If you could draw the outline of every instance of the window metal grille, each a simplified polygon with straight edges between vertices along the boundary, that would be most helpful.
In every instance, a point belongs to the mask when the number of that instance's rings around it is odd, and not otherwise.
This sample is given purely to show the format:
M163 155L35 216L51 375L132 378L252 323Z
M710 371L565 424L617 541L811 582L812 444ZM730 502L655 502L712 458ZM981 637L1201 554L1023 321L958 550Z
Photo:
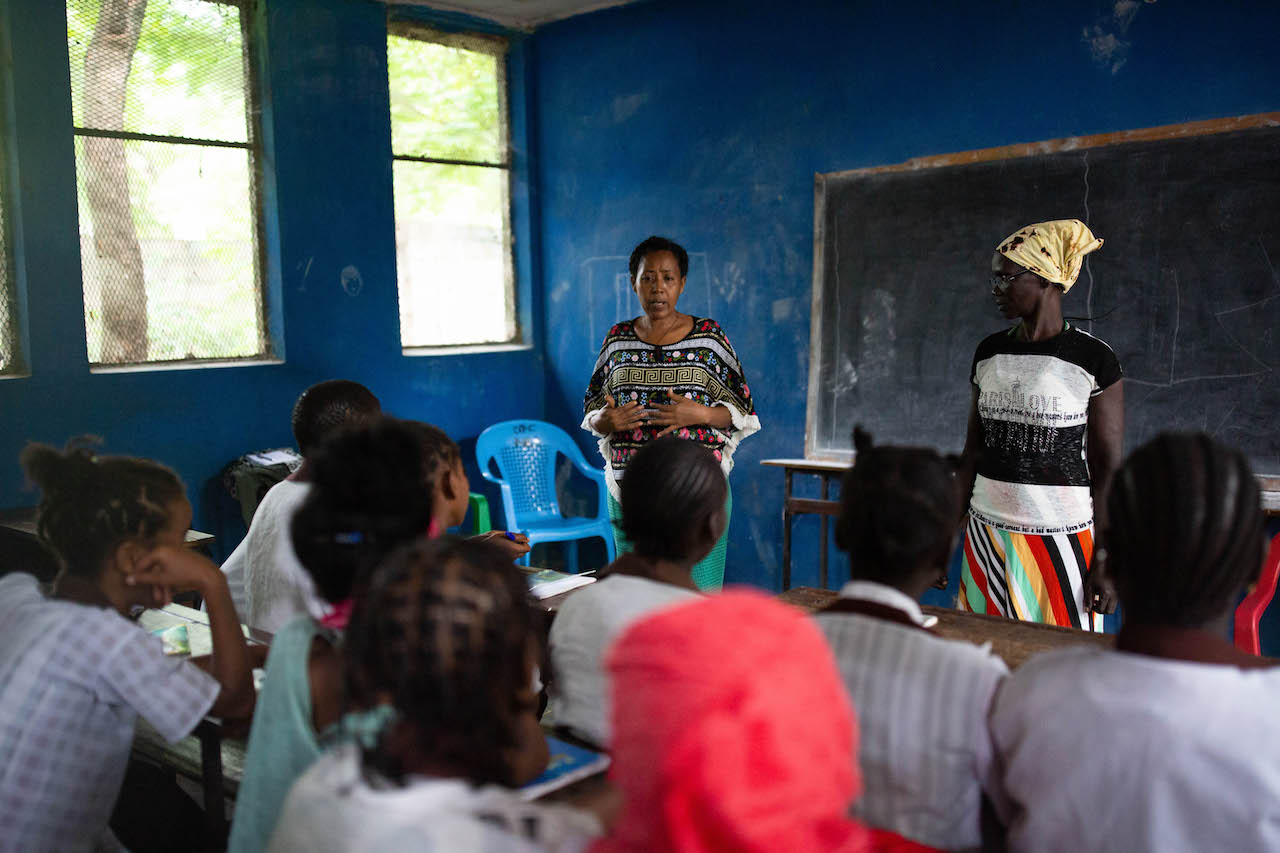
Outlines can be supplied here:
M105 365L254 358L270 355L263 295L259 163L247 0L67 0L67 10L87 339L90 363Z
M7 171L8 159L7 143L9 137L3 123L3 116L7 115L7 107L3 99L3 92L8 88L4 85L9 71L6 48L0 71L0 375L21 373L24 369L18 325L16 284L10 248L7 208L10 196L10 184Z
M409 22L392 21L389 27L388 54L398 277L402 344L406 348L503 343L518 341L510 214L510 168L505 39L467 34L440 33Z

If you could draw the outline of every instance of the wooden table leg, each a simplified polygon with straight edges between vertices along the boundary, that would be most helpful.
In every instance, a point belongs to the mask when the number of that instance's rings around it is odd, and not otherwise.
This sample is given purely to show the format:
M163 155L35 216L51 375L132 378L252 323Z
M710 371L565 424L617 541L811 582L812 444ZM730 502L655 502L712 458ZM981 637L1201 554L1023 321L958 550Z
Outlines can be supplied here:
M792 515L790 509L790 501L792 489L792 471L788 468L784 473L784 494L783 517L784 532L782 578L782 591L790 590L791 584L791 525Z
M821 515L820 520L820 530L821 548L819 562L819 580L821 588L825 590L828 588L828 519L827 515ZM821 477L821 500L829 500L829 476L824 473Z
M203 789L206 826L209 838L215 843L219 843L227 837L227 829L225 813L225 797L221 748L221 734L214 725L205 720L197 728L195 732L201 742L202 783Z

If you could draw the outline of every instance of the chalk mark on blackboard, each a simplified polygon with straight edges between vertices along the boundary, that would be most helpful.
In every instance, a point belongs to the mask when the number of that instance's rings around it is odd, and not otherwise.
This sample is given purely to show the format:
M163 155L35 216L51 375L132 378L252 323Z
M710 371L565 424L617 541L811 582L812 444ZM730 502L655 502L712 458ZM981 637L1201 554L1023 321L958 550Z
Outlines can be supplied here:
M1167 388L1195 381L1206 381L1243 378L1266 375L1273 372L1272 368L1256 356L1245 343L1241 341L1233 334L1229 325L1222 320L1224 316L1253 308L1280 297L1280 292L1248 305L1213 313L1215 320L1237 348L1257 364L1262 369L1242 373L1210 374L1176 377L1176 365L1180 327L1181 298L1179 281L1176 270L1172 270L1175 300L1174 325L1172 336L1169 377L1168 382L1157 382L1130 377L1125 377L1129 383Z
M839 217L835 216L832 221L833 235L834 273L835 277L834 300L835 335L833 353L840 354L842 319L840 297L841 290L840 283L840 258ZM836 442L836 425L833 417L829 437L829 441L833 446ZM831 403L831 409L835 411L835 402L836 392L834 388L830 391Z

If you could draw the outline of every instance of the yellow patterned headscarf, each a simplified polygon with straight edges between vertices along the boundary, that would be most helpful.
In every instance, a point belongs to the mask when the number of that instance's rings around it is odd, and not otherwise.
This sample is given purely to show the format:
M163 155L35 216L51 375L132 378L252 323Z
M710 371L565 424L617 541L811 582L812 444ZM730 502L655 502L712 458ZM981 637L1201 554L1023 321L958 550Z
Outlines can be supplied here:
M997 251L1010 260L1041 276L1049 282L1060 284L1065 292L1076 282L1081 269L1084 256L1101 247L1104 241L1096 237L1084 223L1076 219L1066 219L1033 224L1019 230L1001 242Z

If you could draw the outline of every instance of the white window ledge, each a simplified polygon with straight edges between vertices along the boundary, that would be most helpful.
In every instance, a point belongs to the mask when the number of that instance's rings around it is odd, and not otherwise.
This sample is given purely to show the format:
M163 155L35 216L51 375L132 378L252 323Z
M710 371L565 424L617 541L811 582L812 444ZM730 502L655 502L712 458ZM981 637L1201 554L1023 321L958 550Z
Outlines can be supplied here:
M446 356L509 352L532 351L533 345L526 343L487 343L485 344L441 346L431 347L406 347L402 348L402 354L409 357L430 356Z
M244 359L173 361L123 365L90 365L90 374L106 374L150 372L180 370L190 370L253 367L280 365L285 363L283 359L267 358L250 358Z

